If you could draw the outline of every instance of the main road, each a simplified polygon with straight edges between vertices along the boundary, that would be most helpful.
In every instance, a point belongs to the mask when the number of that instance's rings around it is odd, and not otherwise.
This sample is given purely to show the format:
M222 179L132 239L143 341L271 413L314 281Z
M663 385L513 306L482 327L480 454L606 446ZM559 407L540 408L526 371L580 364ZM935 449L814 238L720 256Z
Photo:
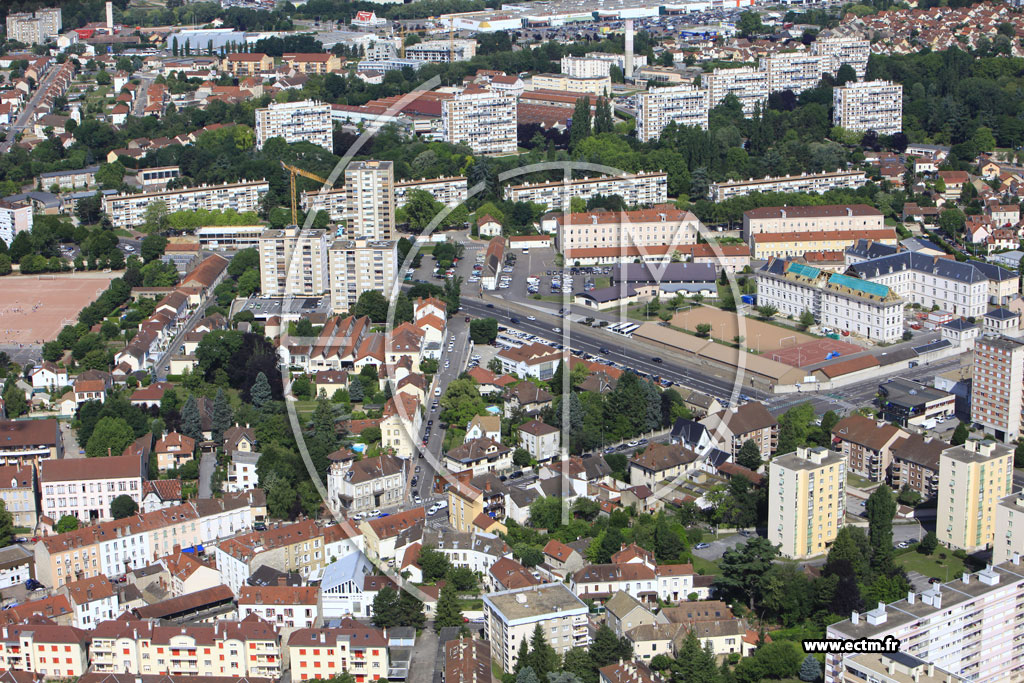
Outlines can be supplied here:
M0 144L0 153L7 153L13 145L18 133L20 133L30 126L34 117L34 111L54 80L59 68L51 66L41 82L37 83L36 90L25 107L8 130L6 140Z

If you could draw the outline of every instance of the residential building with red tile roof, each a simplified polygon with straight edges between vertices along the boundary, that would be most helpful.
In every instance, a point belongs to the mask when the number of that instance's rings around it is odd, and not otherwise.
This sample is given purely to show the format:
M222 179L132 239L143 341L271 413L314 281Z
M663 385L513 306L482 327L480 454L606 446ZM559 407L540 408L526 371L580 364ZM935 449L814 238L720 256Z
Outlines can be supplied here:
M237 597L239 619L253 615L280 628L312 628L320 614L320 590L318 586L251 586L245 585L240 588Z

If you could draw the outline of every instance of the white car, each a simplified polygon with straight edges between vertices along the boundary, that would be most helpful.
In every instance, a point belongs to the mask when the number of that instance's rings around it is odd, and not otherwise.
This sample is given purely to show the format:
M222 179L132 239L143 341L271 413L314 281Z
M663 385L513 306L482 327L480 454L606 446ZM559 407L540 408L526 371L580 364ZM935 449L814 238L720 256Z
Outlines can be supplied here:
M446 360L444 366L445 370L446 369L450 367L450 360Z
M536 317L531 315L529 316L527 316L527 320L532 321L536 321Z
M370 517L373 518L379 517L381 513L379 509L373 509L369 514Z

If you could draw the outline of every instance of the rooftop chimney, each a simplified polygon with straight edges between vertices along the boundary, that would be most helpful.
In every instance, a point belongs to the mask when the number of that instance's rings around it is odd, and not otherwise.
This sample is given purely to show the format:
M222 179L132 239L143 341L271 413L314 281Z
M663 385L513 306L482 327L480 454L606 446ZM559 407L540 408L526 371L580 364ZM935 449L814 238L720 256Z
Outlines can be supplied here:
M860 614L856 611L852 611L851 616L851 622L854 626L855 625L859 624L859 620Z
M915 592L911 590L912 591L908 591L907 598L908 605L909 604L915 604L916 600L916 596Z

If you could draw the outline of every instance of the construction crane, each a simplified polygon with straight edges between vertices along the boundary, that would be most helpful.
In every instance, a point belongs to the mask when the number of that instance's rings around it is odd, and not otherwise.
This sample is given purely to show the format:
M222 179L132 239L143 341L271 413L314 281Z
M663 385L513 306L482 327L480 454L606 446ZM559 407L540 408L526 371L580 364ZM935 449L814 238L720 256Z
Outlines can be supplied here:
M280 165L290 173L291 211L291 221L292 225L298 225L297 216L296 178L299 175L325 184L329 182L324 178L310 172L288 164L282 161Z

